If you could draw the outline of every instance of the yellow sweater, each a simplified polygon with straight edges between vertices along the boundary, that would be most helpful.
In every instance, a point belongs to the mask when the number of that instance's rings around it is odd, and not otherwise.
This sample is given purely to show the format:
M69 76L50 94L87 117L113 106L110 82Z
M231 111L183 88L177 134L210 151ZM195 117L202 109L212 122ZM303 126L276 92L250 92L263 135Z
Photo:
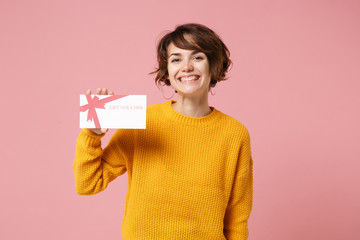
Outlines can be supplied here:
M98 135L87 129L82 129L77 139L74 163L75 185L77 193L83 195L89 195L98 193L104 190L110 182L127 171L128 175L128 186L121 232L123 240L221 240L225 239L234 240L240 240L247 239L248 233L247 223L252 207L253 183L253 164L250 147L250 138L248 130L242 123L212 107L212 112L204 117L196 118L183 115L176 112L171 105L172 101L156 104L147 107L147 124L146 129L118 129L113 135L105 148L101 149L101 138L106 134Z

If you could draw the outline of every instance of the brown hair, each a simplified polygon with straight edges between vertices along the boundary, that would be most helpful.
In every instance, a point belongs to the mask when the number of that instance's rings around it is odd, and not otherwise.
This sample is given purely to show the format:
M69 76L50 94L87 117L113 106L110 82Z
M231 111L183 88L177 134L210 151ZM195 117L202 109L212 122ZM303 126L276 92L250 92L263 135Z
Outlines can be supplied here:
M176 46L183 49L196 50L204 53L208 57L211 77L210 87L213 87L220 81L226 80L226 73L232 62L229 58L230 54L229 50L216 33L204 25L193 23L180 25L172 32L170 32L161 38L157 46L157 55L158 67L154 72L148 73L151 74L157 73L155 81L158 87L160 83L170 86L170 81L166 78L168 77L167 64L167 49L170 43L172 43ZM190 36L191 42L187 41L184 36Z

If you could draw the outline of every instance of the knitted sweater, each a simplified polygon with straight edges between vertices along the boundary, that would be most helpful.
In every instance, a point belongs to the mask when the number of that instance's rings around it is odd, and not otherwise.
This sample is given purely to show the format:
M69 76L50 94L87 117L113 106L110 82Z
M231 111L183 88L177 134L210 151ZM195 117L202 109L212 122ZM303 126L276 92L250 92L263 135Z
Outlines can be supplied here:
M212 112L208 115L200 118L186 116L178 113L171 107L172 101L156 104L147 107L147 118L146 129L118 129L112 136L107 146L102 150L101 145L101 139L105 134L98 135L87 129L81 129L76 143L75 158L73 164L75 179L75 187L78 194L85 195L95 194L104 190L111 181L126 172L128 173L128 186L121 232L123 240L191 240L198 239L205 240L240 240L247 239L248 233L247 223L252 207L253 183L253 163L250 147L250 138L248 130L242 123L212 107Z

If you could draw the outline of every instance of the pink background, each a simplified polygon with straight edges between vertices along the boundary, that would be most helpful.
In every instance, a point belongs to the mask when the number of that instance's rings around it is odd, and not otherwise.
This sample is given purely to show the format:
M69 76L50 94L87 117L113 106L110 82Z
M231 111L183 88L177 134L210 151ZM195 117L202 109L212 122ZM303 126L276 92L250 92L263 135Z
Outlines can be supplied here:
M360 84L360 2L355 0L310 0L196 1L192 0L174 1L68 1L4 1L0 1L0 56L2 148L0 175L0 239L88 239L121 239L120 232L127 186L127 174L116 179L105 191L93 196L79 196L75 191L72 165L79 128L79 94L84 94L87 88L107 87L117 94L147 94L149 104L166 101L154 84L154 76L147 75L156 67L156 44L164 30L172 30L179 24L194 22L205 24L218 33L230 49L234 64L229 74L230 80L217 85L215 97L210 95L210 104L241 121L250 130L254 168L254 204L249 226L251 240L360 239L358 220L360 212L359 186ZM110 130L103 139L103 148L115 131Z

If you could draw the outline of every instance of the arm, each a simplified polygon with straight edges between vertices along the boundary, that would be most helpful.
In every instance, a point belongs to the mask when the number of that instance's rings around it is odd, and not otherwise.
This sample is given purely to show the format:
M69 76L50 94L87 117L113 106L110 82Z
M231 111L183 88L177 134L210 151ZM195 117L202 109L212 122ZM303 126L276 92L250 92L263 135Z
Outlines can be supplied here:
M249 234L247 225L250 214L252 209L253 193L253 162L251 154L250 139L248 131L246 131L246 134L240 150L238 161L238 166L234 181L231 195L229 200L224 219L224 234L228 240L243 240L247 239Z
M107 146L103 149L101 147L101 139L105 134L98 135L88 129L82 129L77 139L75 153L75 158L73 163L73 167L75 178L75 188L77 193L81 195L91 195L103 191L111 181L112 181L117 177L125 173L127 169L126 166L126 160L131 154L132 141L123 134L120 139L120 130L116 131L110 140ZM127 142L123 144L124 140ZM119 147L121 144L122 148Z

